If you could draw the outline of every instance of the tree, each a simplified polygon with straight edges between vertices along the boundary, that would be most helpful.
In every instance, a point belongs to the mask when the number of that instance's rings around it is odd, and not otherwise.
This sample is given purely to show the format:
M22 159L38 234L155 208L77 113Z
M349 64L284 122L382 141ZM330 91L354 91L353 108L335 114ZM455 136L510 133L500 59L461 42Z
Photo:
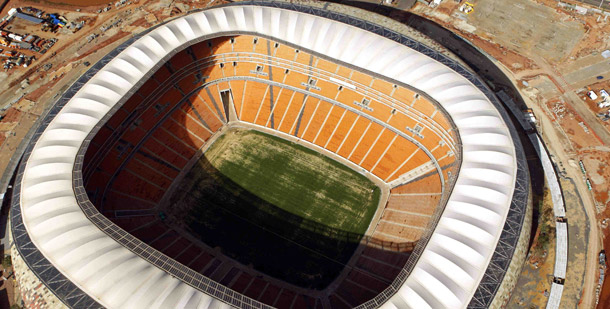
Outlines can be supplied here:
M6 255L3 260L2 262L2 266L6 269L11 267L12 266L12 262L11 257L10 255Z

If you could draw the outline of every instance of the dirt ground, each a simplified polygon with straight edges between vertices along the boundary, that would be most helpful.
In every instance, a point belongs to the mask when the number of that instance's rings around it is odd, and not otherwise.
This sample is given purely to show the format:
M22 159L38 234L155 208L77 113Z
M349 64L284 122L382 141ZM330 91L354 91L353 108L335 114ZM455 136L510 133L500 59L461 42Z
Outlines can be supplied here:
M610 107L599 107L599 104L604 101L600 93L600 90L610 91L610 80L606 81L605 80L588 85L587 87L580 90L577 93L583 100L586 104L592 113L594 113L605 128L610 131ZM588 97L587 94L588 91L594 91L598 97L597 99L593 100ZM608 120L603 116L609 115Z
M534 306L538 308L545 307L548 293L549 293L553 277L553 271L556 246L554 233L555 225L554 217L552 215L553 207L547 189L541 202L534 202L538 212L544 214L539 216L537 221L540 226L547 226L543 229L548 233L548 241L542 242L540 233L542 228L537 229L536 234L525 263L512 296L506 308L530 307Z
M53 5L57 5L76 6L81 7L102 6L106 5L109 3L113 3L116 1L102 0L44 0L42 1L44 4ZM40 1L29 1L32 2L39 3Z
M537 234L510 300L506 308L544 308L548 299L548 295L553 278L555 259L555 239L553 234L545 250L539 249L539 236ZM561 308L574 308L579 307L585 269L584 261L587 250L587 241L589 234L589 226L570 225L568 230L569 246L568 265L563 297L561 303ZM561 185L565 192L564 198L567 206L567 217L576 222L584 222L588 220L583 208L574 206L582 204L582 200L575 188L574 180L564 177L561 181ZM545 207L547 214L543 209L542 213L546 216L540 216L539 220L546 221L550 227L555 228L554 217L548 212L552 206L545 197ZM539 228L536 233L541 233Z
M9 308L11 304L15 303L15 299L16 285L15 278L12 267L6 269L0 264L0 308Z
M552 112L549 117L558 123L563 131L570 141L572 149L577 152L595 147L604 145L599 138L586 124L582 118L570 105L566 104L564 100L558 98L555 100L549 100L545 102L548 111Z
M566 276L566 280L564 284L564 292L561 301L561 308L571 308L582 307L587 308L588 306L582 303L583 283L585 276L585 263L589 241L590 228L586 225L572 224L575 222L586 222L589 220L586 213L582 207L574 207L583 204L582 198L575 187L575 182L569 178L562 178L561 185L564 192L564 198L566 205L566 214L570 221L568 223L568 237L569 241L568 250L568 264Z

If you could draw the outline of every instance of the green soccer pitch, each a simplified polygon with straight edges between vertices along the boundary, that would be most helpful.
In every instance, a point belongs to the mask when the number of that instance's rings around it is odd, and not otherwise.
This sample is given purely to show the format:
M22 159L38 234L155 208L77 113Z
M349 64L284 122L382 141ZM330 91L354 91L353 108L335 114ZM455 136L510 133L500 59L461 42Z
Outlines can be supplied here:
M381 191L374 183L361 174L338 162L301 145L257 131L241 129L231 129L218 138L204 154L196 165L187 174L173 200L180 205L181 213L174 213L190 233L211 247L220 247L224 254L263 273L305 288L323 289L339 274L353 253L370 223L378 206Z

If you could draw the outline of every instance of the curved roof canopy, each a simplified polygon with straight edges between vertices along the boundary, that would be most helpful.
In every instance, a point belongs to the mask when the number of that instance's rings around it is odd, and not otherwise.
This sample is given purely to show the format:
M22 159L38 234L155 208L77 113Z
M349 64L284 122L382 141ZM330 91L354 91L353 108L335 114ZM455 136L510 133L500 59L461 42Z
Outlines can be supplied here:
M462 140L462 165L451 195L434 232L409 276L397 293L384 304L384 308L466 307L472 297L486 269L500 237L515 187L517 170L515 150L508 128L498 111L485 95L467 79L441 63L408 47L370 32L333 20L279 8L235 5L198 12L171 21L148 32L120 53L88 81L51 121L36 143L26 164L21 184L21 207L23 220L32 241L40 251L60 272L99 303L108 307L132 307L151 308L229 306L156 267L115 241L91 222L78 205L73 188L73 167L79 148L87 136L107 113L141 80L168 56L181 48L205 37L240 32L259 34L306 48L315 52L404 83L424 92L442 105L454 121Z

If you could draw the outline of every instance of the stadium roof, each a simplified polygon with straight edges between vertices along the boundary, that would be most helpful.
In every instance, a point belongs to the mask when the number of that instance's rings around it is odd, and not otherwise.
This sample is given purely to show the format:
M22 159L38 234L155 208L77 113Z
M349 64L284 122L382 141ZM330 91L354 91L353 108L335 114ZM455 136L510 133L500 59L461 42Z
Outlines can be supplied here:
M409 276L399 289L382 307L386 308L467 307L487 268L501 235L516 185L517 164L515 147L508 126L487 96L469 80L442 63L401 44L371 32L330 19L280 8L245 5L234 5L198 12L175 19L146 33L123 50L85 83L48 124L36 142L25 164L20 189L20 204L23 223L32 242L49 262L75 285L102 305L108 307L190 307L229 306L217 298L204 293L193 284L170 275L113 239L92 222L78 204L74 189L73 169L81 146L89 134L107 114L111 114L121 99L139 87L147 75L155 70L178 50L195 42L212 37L240 33L257 34L293 44L398 81L424 92L443 106L455 123L462 141L462 161L460 171L448 202L435 230Z

